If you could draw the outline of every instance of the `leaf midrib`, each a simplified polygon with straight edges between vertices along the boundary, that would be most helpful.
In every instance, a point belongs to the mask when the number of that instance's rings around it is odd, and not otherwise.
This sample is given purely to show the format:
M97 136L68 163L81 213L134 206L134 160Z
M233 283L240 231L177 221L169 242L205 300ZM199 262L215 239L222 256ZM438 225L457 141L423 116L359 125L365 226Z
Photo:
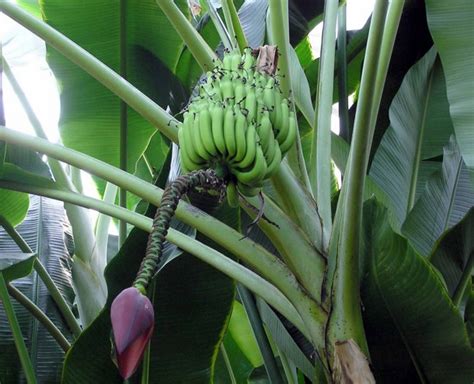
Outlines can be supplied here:
M423 140L424 135L427 122L427 112L429 108L430 102L432 98L431 90L434 77L434 63L431 67L428 81L425 101L423 107L423 112L421 121L420 128L417 139L415 155L412 170L407 203L406 217L413 207L415 202L416 192L417 187L418 175L421 163L421 156Z

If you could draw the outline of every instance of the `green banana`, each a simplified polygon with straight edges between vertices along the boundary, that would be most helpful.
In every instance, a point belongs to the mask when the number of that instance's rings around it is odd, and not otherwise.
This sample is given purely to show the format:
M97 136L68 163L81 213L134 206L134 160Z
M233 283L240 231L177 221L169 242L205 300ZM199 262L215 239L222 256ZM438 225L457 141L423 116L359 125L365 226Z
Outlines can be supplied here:
M195 151L203 160L208 161L211 157L209 153L206 150L202 141L200 131L200 114L196 113L194 118L193 127L192 125L193 142Z
M187 143L184 139L184 133L182 129L181 128L178 132L178 138L180 142L180 149L179 153L182 167L185 172L189 172L198 169L203 168L201 167L205 164L201 163L196 163L192 161L188 155L188 151L186 147Z
M260 124L257 127L257 132L260 139L260 144L263 150L264 154L266 153L269 147L270 141L273 140L273 136L272 125L270 120L269 113L268 111L264 111L262 115Z
M217 104L213 104L210 110L211 118L212 136L214 143L218 150L221 155L225 157L227 153L226 150L226 146L224 138L223 126L224 120L224 106Z
M211 166L233 175L227 187L229 203L238 204L239 193L245 196L255 196L263 185L263 180L275 173L284 155L294 143L297 132L297 122L289 100L283 97L276 78L258 70L256 66L256 57L252 48L246 48L241 56L237 51L225 52L222 61L211 71L206 73L207 78L198 88L199 95L191 100L183 117L183 123L178 133L180 144L183 169L190 170Z
M245 171L240 171L236 169L231 170L239 181L250 186L255 186L263 180L266 174L267 166L262 150L260 146L257 147L256 156L254 162L249 170Z
M246 111L247 109L247 122L251 122L255 120L257 116L257 103L255 90L251 87L249 86L246 93L245 106Z
M246 118L239 108L236 106L234 110L236 114L235 123L235 132L236 148L236 153L232 161L235 162L240 162L244 157L246 153L246 127L247 123Z
M227 158L230 159L234 157L236 153L236 142L234 125L235 123L235 114L232 106L226 106L225 110L224 121L224 128L223 130L227 153L228 154Z
M267 161L268 166L265 178L267 178L273 175L278 168L281 162L282 158L282 153L279 146L275 138L274 141L274 152L273 157L270 161L270 162Z
M225 54L222 61L222 68L226 70L231 70L232 66L232 54Z
M245 86L239 79L237 83L235 86L234 92L235 98L235 104L240 104L245 102L246 93Z
M247 70L251 70L255 64L255 58L252 54L252 49L249 47L244 49L244 56L242 65L243 69Z
M234 71L238 71L241 63L242 58L239 52L237 51L235 51L231 56L231 69Z
M211 115L209 110L210 106L209 107L201 110L200 115L200 123L199 128L202 141L204 147L209 154L213 157L217 156L218 151L214 142L212 131Z
M288 134L285 140L280 144L280 148L282 152L282 153L286 153L294 143L296 138L297 130L297 125L296 118L293 112L291 112L289 117L288 130Z
M182 138L179 138L179 142L180 146L185 145L186 152L190 160L194 163L198 164L204 162L204 159L199 156L195 149L193 142L194 142L192 128L193 130L193 114L189 112L185 112L183 116L184 118L182 128L181 126L180 131L183 131Z
M236 164L237 167L244 169L251 165L255 159L257 147L257 135L255 125L253 122L247 127L246 138L245 137L246 142L246 152L244 157L241 161Z
M281 124L278 130L277 136L276 137L279 144L281 145L288 135L289 129L289 114L290 112L289 107L286 101L284 100L281 104Z
M222 96L224 101L227 102L232 102L233 105L234 93L234 89L233 83L230 78L226 76L220 81L220 87L222 91Z
M274 120L272 120L272 122L274 126L274 133L276 134L279 130L281 126L282 120L282 108L281 104L283 101L282 94L280 90L276 90L274 94L275 96L275 106L274 115L273 113Z

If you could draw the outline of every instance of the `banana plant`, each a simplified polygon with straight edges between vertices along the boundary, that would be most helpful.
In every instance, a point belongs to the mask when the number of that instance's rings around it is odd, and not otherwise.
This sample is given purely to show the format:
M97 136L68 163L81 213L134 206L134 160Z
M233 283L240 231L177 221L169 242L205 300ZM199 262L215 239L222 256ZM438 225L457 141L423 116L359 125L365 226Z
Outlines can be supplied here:
M359 32L347 33L345 3L329 0L308 4L290 0L204 1L147 0L136 2L43 0L36 16L31 13L32 2L0 2L0 11L46 41L50 65L61 85L61 145L47 141L18 84L15 88L38 134L34 137L0 126L0 138L7 148L17 146L46 155L54 180L24 169L8 157L0 156L0 193L25 192L64 201L76 244L72 261L72 277L78 308L78 325L68 325L74 337L62 364L63 383L108 382L175 383L306 382L322 383L373 382L470 382L474 380L472 246L473 168L472 92L474 57L471 39L474 8L469 0L441 1L376 0L370 22ZM92 209L119 221L120 249L110 260L104 257L108 222L103 215L94 230L85 219L85 209ZM61 163L93 174L103 201L86 196L74 172L67 173ZM321 19L324 23L320 58L310 55L308 32ZM36 380L24 345L17 345L28 383ZM341 135L331 133L332 103L339 103ZM421 39L411 44L413 24ZM7 63L3 64L11 83L16 84ZM335 165L342 172L342 183L336 182ZM348 107L349 92L355 92L355 104ZM12 327L16 341L21 329ZM0 205L0 214L13 209ZM16 212L15 225L24 216Z

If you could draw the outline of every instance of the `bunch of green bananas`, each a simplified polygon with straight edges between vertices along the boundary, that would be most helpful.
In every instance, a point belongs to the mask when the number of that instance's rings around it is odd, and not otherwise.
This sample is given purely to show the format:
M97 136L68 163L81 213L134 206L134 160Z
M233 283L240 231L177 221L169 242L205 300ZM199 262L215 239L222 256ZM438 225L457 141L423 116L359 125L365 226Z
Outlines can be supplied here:
M229 201L238 201L238 191L245 196L254 196L260 191L263 181L276 171L283 157L295 141L297 127L296 119L289 100L283 97L275 77L257 70L257 60L252 49L247 48L242 56L239 52L225 53L221 64L215 67L213 71L207 73L206 80L199 87L199 95L192 100L183 115L184 119L178 133L179 139L181 164L185 172L205 168L213 168L223 177L229 180L227 191Z

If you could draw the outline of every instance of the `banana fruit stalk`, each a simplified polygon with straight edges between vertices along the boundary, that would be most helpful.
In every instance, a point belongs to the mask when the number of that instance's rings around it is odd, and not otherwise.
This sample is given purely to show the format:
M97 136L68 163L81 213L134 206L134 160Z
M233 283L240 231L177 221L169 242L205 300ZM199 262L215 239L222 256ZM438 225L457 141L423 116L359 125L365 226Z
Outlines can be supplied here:
M186 172L206 168L213 168L228 181L228 201L233 207L238 201L238 195L255 196L261 190L264 180L273 175L285 155L294 143L297 130L297 121L289 100L284 98L274 75L277 55L275 48L265 46L255 50L249 48L245 49L243 55L237 52L225 52L222 63L206 74L206 79L199 87L199 95L192 100L183 116L183 121L178 134L182 168ZM268 52L273 52L275 62L268 61ZM265 62L259 59L265 56Z

